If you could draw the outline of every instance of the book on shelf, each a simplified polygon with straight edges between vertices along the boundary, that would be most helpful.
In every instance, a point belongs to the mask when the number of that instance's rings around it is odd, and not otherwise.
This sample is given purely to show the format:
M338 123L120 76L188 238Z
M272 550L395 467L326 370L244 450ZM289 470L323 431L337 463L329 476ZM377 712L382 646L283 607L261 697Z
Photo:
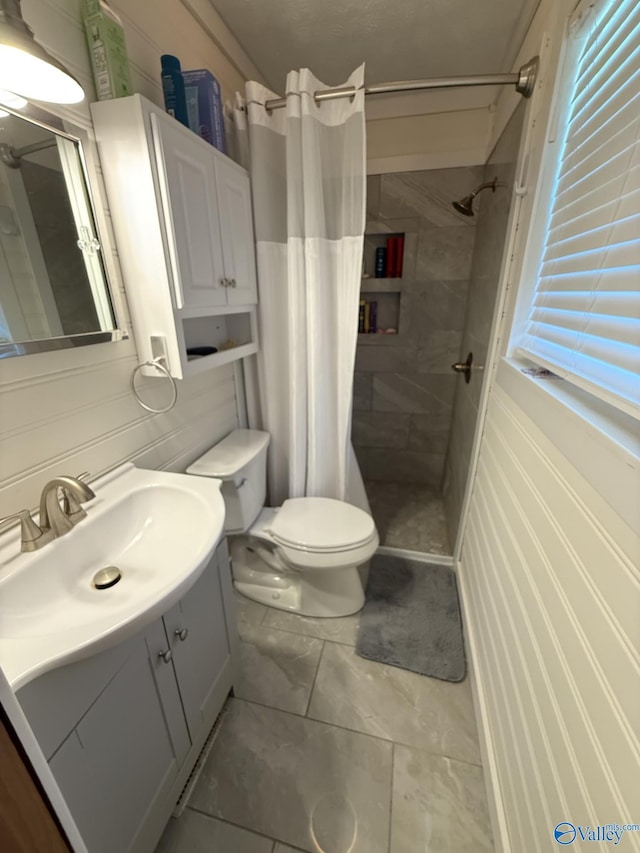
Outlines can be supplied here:
M358 334L377 333L377 301L370 302L363 299L360 302L359 311Z
M404 242L404 234L387 238L386 243L386 255L384 271L384 277L389 278L402 277Z
M396 264L396 241L394 237L389 237L386 241L386 256L385 277L388 278L394 277Z
M394 277L402 277L403 271L404 236L403 234L395 238L396 242L394 256Z
M369 303L369 333L377 333L377 301L373 301Z

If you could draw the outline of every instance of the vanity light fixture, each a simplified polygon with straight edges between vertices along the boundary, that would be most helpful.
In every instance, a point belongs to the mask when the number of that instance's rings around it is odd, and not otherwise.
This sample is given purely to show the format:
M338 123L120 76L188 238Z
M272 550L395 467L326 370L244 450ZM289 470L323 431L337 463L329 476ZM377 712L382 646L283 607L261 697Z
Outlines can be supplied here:
M28 101L19 95L4 89L0 89L0 106L5 106L17 110L23 110L27 105Z
M0 89L0 118L4 118L9 116L9 113L1 108L5 106L15 110L21 110L28 104L27 100L18 95L3 89Z
M20 0L0 0L0 85L10 92L34 100L63 104L78 103L84 99L83 89L75 78L35 40L32 30L24 20L21 13Z

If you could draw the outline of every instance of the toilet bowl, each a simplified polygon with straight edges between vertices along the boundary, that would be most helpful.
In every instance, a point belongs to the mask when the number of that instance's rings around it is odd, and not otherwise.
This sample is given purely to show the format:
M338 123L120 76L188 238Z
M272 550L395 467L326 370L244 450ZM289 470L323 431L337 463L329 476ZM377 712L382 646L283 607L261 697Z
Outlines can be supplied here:
M333 617L349 615L360 610L364 602L363 575L380 542L372 517L359 508L338 500L316 497L287 499L280 508L265 508L263 504L266 494L266 458L269 434L255 430L235 430L191 465L186 473L221 478L226 510L225 529L229 538L234 584L240 593L265 605L313 617Z

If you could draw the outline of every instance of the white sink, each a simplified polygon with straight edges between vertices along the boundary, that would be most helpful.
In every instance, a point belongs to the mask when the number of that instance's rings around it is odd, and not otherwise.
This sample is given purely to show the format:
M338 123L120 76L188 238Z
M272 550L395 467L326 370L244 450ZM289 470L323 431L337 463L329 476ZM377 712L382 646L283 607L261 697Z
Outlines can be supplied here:
M220 480L139 469L128 463L90 484L97 498L85 505L87 516L70 532L33 553L21 554L16 530L0 538L0 664L14 691L49 669L90 655L121 642L156 619L182 597L202 573L224 530L224 504L220 491ZM101 569L114 565L121 573L121 580L107 589L96 589L93 576Z

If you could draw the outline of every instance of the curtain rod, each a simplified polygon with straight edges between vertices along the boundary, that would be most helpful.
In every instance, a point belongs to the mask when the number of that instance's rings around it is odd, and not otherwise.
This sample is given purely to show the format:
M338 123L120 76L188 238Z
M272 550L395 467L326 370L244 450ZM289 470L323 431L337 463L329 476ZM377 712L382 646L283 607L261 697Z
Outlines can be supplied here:
M364 89L364 95L370 95L457 87L503 85L514 85L517 92L527 99L533 94L540 59L536 56L520 68L517 73L484 75L477 75L465 77L436 78L420 80L401 81L372 85ZM323 90L315 93L314 98L316 102L354 96L357 90L354 86ZM265 102L265 108L269 111L285 107L287 102L286 98L270 99Z

